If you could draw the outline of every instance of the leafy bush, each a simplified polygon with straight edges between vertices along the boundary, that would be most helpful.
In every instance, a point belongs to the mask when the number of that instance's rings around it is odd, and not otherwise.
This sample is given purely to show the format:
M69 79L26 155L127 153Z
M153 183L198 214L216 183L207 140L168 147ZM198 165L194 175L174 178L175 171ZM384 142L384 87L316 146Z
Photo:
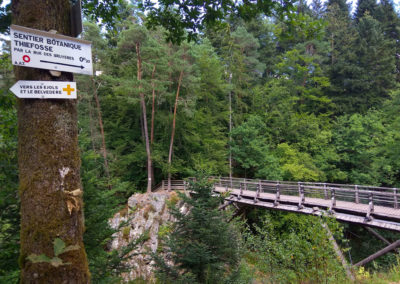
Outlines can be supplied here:
M267 212L260 225L254 225L251 231L250 228L246 234L246 244L248 249L247 260L263 277L274 283L291 283L295 282L302 283L339 283L345 280L344 270L338 260L330 242L329 242L326 230L322 226L321 220L316 217L299 215L291 213L273 212ZM336 233L336 237L340 239L341 230L337 223L329 219L323 219L323 222L328 222L332 231Z

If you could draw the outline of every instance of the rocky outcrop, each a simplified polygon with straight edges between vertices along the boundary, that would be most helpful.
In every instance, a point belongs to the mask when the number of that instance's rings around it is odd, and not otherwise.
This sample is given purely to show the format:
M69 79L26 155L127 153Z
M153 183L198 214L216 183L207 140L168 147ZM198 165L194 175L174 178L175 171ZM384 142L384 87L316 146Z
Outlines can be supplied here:
M125 246L129 243L144 235L145 239L144 243L140 244L136 250L131 252L129 260L127 264L132 268L129 272L122 275L125 281L136 279L141 279L149 281L153 279L153 262L150 256L150 252L156 252L159 245L160 236L165 233L173 220L173 218L168 210L168 206L179 206L179 199L176 192L170 192L162 191L153 193L135 194L129 198L126 208L115 215L110 221L111 226L115 229L120 228L119 232L113 235L114 238L111 243L111 249L119 249Z

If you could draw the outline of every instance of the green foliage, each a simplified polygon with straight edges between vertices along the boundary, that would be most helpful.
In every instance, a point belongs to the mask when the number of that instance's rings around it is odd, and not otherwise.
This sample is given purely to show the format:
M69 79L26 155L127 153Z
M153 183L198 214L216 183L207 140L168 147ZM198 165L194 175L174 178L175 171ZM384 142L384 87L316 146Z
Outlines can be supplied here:
M106 248L115 230L110 228L107 220L117 212L131 194L143 190L147 180L143 124L139 102L139 89L144 93L147 110L148 129L154 123L151 151L154 169L152 178L155 184L172 174L172 178L181 179L192 176L198 171L224 176L228 174L228 156L232 154L234 176L278 180L336 182L396 186L400 186L400 93L395 81L400 79L399 41L400 21L391 1L360 0L355 19L350 16L349 7L344 0L328 0L323 8L319 0L312 1L312 12L304 2L298 4L296 12L288 6L282 7L291 12L285 17L267 17L258 14L277 7L276 2L260 1L252 3L214 2L204 8L205 2L186 2L172 8L176 1L165 1L156 6L145 0L149 13L144 16L134 4L116 1L83 1L83 10L109 25L111 16L118 14L121 20L105 31L96 22L86 23L84 37L92 41L95 68L103 74L94 78L94 82L83 76L75 76L79 86L79 140L81 152L86 225L85 244L94 284L117 281L119 273L128 269L122 263L130 248L140 243L134 242L120 252L108 252ZM272 213L269 221L259 221L253 242L263 250L239 262L235 254L231 270L224 266L226 256L214 261L212 253L225 253L210 249L202 241L217 242L206 237L187 251L199 256L199 261L212 264L194 269L194 256L181 260L175 255L177 264L186 266L180 279L177 268L160 265L165 276L172 281L202 281L219 282L213 276L235 283L246 282L255 272L278 281L333 281L341 277L337 265L326 253L332 249L322 244L324 258L318 260L312 246L325 240L317 222L292 215L283 218L281 226ZM19 226L16 99L8 90L13 83L12 68L8 53L9 47L4 46L0 62L0 282L18 282ZM183 75L179 94L172 164L168 164L174 104L181 70ZM167 249L169 240L179 240L178 233L189 225L182 221L181 226L161 228L160 239L167 238L160 251ZM373 252L375 242L350 238L352 258L363 258L354 251ZM140 86L138 81L135 44L140 42L143 72ZM226 220L215 212L213 205L204 203L203 209L213 218ZM389 268L393 257L378 259L375 269ZM99 112L104 126L107 161L103 157L102 135L99 125ZM206 230L231 229L227 224L218 229L204 222ZM160 23L171 30L145 28ZM165 42L165 33L169 39L182 42L180 46ZM280 262L276 262L262 251L272 251ZM196 37L198 42L189 44L182 39ZM168 202L171 208L180 202L174 198ZM284 245L297 248L292 256ZM98 91L100 110L94 97L94 90ZM268 263L280 273L272 276ZM304 234L289 225L293 224L304 229ZM358 245L364 241L372 251ZM264 243L262 236L269 236L268 242ZM199 237L208 232L198 230ZM260 259L260 267L256 266L255 259ZM311 263L320 269L312 270Z
M274 10L281 14L291 10L293 1L286 0L282 2L272 1L268 1L246 2L240 3L233 1L223 1L219 0L210 2L204 1L186 1L184 5L177 1L160 1L157 6L153 1L143 1L143 6L148 12L148 26L153 28L159 25L163 26L167 31L166 35L168 40L177 43L182 42L186 37L190 40L196 40L198 37L198 32L203 30L208 27L219 26L226 17L233 16L239 17L248 20L255 18L260 14L265 14L270 15Z
M327 232L322 226L322 222L328 222L330 228L340 240L342 232L339 224L329 219L285 213L273 211L269 213L263 213L257 218L261 219L261 223L255 224L252 230L248 230L246 234L246 245L248 249L247 259L255 268L262 277L272 283L292 283L296 282L327 283L340 283L345 280L345 276L344 271L337 259L331 244L328 239ZM262 213L258 211L254 213Z
M245 170L245 175L249 177L254 177L254 176L272 179L281 179L282 175L279 169L279 161L274 152L270 150L270 146L268 144L268 138L265 136L266 128L265 124L259 116L251 116L248 120L237 127L231 133L233 141L231 150L235 161L236 161L237 165Z
M0 57L0 74L1 78L0 85L0 282L18 282L19 276L18 258L19 256L19 224L20 220L19 209L18 186L17 144L17 123L16 100L13 94L8 90L14 82L12 72L10 56L7 51L8 47L4 44L3 48L4 52Z
M221 283L225 279L229 278L232 272L236 270L240 262L239 254L240 242L240 237L238 232L232 224L226 222L226 216L217 209L222 199L212 196L212 185L204 179L197 181L190 184L189 189L192 192L191 197L179 192L183 205L191 209L187 213L181 212L178 207L171 208L171 214L177 219L172 225L172 230L163 241L164 251L154 256L158 270L158 276L163 281L178 283ZM164 261L164 256L170 257L174 265L169 265Z
M302 153L297 150L286 143L278 144L277 151L278 155L280 159L281 168L283 173L283 180L298 180L313 181L324 180L323 174L315 165L313 160L311 156L306 153Z
M66 244L59 238L57 238L53 240L54 257L50 258L50 257L44 254L36 255L38 254L32 254L27 257L27 260L31 261L33 263L39 263L43 262L48 263L53 266L56 267L64 265L68 265L70 263L64 263L62 259L58 257L58 256L62 254L73 250L77 250L80 248L79 245L72 245L66 246Z

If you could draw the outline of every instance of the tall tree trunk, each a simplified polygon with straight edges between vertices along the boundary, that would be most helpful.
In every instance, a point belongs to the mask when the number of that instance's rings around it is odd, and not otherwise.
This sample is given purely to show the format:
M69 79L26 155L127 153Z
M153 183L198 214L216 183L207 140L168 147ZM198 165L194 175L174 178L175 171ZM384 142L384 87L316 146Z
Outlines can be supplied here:
M173 120L172 127L171 139L169 151L168 162L169 167L168 178L168 191L172 190L171 189L171 174L170 170L172 162L173 145L174 141L175 130L176 122L176 117L178 102L180 89L182 81L183 75L183 69L180 73L176 95L175 103L174 108Z
M83 241L84 224L82 194L82 187L80 177L80 158L78 146L77 106L77 100L21 99L18 102L18 143L19 191L21 202L21 238L20 249L21 283L90 283L90 276ZM29 0L14 0L12 4L13 20L14 24L46 31L55 30L61 34L70 35L70 0L38 0L33 2ZM26 258L32 254L44 254L50 258L55 257L53 243L56 238L60 238L67 245L76 245L80 248L59 255L63 263L70 263L56 267L46 262L34 263ZM48 81L55 80L47 70L19 67L15 66L14 71L17 80L33 80ZM74 76L70 73L63 72L57 81L72 81Z
M332 33L331 38L331 66L333 66L334 62L334 37Z
M153 144L154 140L154 127L155 109L155 86L154 79L156 67L156 65L153 66L152 77L152 108L151 125L151 144Z
M104 166L108 181L108 188L111 189L110 173L109 168L107 156L107 150L105 140L105 135L102 118L101 108L100 103L98 97L98 87L96 87L95 80L93 76L91 78L92 81L93 93L95 100L97 109L98 119L100 130L102 141L102 151L104 162Z
M140 52L140 43L136 43L137 63L137 79L139 83L139 91L141 104L142 114L144 133L145 139L145 143L147 155L147 178L148 176L147 185L147 192L151 192L152 178L151 179L152 166L151 153L149 139L147 123L147 118L145 101L141 83L142 75L142 64Z
M87 98L88 109L89 113L89 121L90 133L92 148L93 152L96 152L95 141L94 127L93 118L93 114L91 98Z
M229 94L229 177L232 182L232 179L232 140L232 133L231 135L232 127L232 91L230 91ZM232 78L232 73L230 73L229 80L229 85L231 84Z
M152 108L151 127L151 140L150 144L153 145L154 141L154 129L155 111L155 87L154 78L156 69L156 65L153 66L152 77ZM152 186L153 186L155 181L154 176L154 168L152 165L151 172L151 176Z

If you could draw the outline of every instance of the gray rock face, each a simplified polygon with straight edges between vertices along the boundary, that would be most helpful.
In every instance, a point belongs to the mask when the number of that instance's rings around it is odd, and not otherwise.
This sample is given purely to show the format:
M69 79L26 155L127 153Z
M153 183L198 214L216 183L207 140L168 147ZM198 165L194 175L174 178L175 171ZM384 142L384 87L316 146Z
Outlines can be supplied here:
M114 234L110 247L110 250L119 249L127 245L128 243L137 239L144 234L149 238L146 241L138 246L137 250L131 252L127 265L133 268L129 272L122 275L125 281L133 280L138 278L149 281L154 280L153 267L153 262L149 254L151 252L156 252L159 244L159 231L162 226L168 226L173 219L168 210L167 203L168 201L173 204L177 204L178 197L176 192L169 192L164 191L152 193L135 194L129 198L127 206L125 209L118 213L110 220L110 226L117 230L122 224L127 223L120 228L119 232Z

